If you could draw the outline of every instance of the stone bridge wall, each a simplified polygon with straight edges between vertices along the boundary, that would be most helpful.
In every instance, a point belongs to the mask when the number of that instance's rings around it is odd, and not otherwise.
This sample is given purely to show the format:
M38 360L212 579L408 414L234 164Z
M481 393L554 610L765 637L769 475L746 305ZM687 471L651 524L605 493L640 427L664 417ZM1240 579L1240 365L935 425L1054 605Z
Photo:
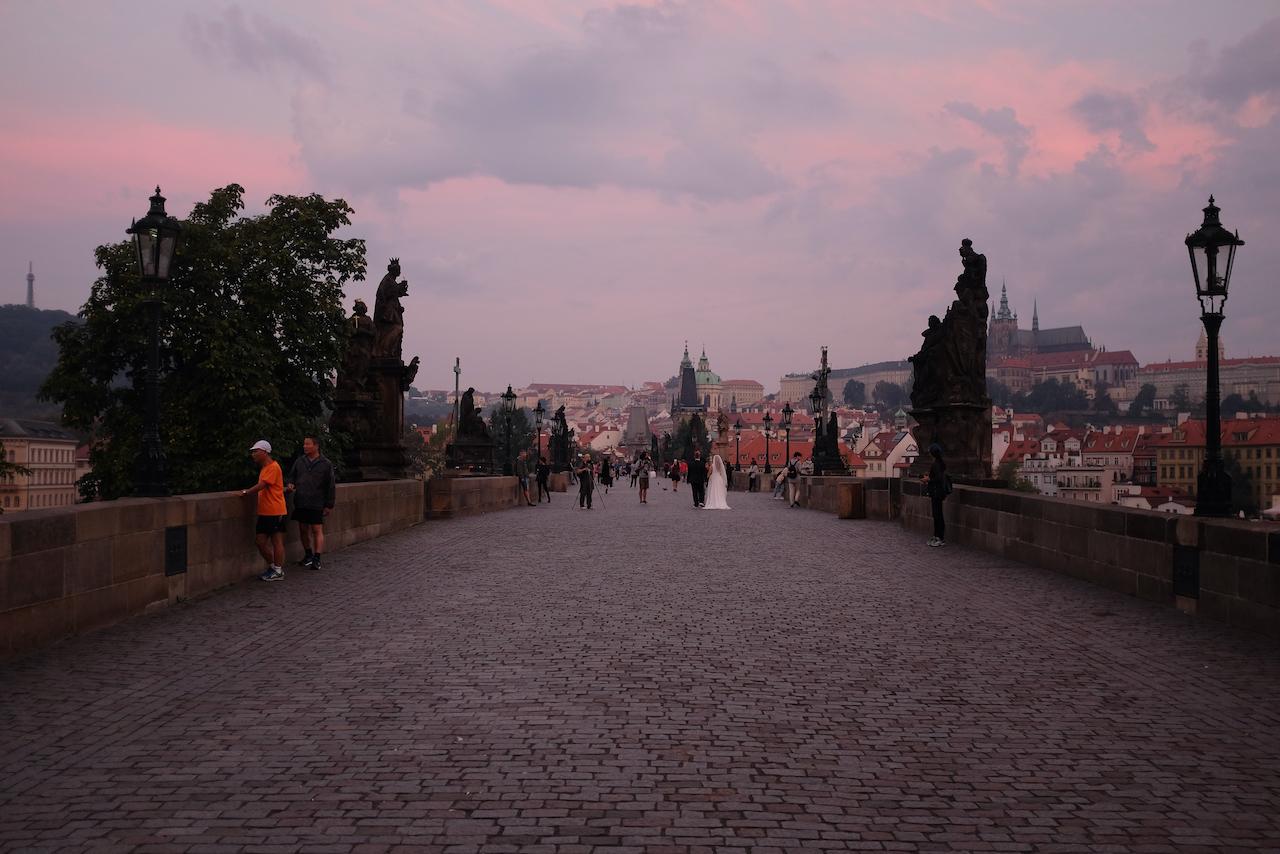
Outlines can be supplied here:
M261 572L263 564L254 547L255 500L226 492L155 499L126 499L0 516L0 658L6 658L61 638L101 627L236 583ZM328 552L419 523L424 517L424 489L421 480L339 484L337 505L325 526ZM286 537L290 562L301 557L296 528L291 522Z
M1280 638L1280 526L1264 523L1217 520L1051 498L1009 490L958 486L944 504L947 540L997 554L1037 567L1066 574L1152 601L1178 605L1185 610ZM932 532L931 506L917 481L902 482L901 524L925 537Z

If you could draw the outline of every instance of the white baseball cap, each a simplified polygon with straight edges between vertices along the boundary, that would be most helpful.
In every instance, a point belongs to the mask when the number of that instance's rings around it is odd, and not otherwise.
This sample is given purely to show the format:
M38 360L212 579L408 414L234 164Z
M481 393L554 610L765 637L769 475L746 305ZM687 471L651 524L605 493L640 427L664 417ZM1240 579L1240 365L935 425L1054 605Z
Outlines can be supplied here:
M271 453L272 448L269 442L265 440L259 440L250 448L250 452L260 450L269 453Z

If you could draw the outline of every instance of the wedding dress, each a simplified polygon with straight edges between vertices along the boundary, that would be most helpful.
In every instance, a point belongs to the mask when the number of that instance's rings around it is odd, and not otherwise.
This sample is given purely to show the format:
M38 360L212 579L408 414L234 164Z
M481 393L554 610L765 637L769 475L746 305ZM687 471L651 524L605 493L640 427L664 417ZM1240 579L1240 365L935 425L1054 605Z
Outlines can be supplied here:
M731 510L727 502L727 495L728 489L726 469L720 455L715 455L712 460L712 468L708 484L704 509L715 510Z

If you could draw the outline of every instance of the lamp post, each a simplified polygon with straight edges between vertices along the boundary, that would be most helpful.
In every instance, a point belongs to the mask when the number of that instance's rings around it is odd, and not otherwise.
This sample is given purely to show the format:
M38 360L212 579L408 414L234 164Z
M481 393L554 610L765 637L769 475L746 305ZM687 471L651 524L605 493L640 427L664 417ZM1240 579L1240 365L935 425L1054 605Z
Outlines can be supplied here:
M1203 208L1204 218L1200 228L1185 238L1207 339L1206 430L1206 453L1197 481L1196 515L1218 517L1231 516L1231 480L1225 469L1221 446L1221 433L1218 340L1236 249L1244 244L1236 232L1229 231L1221 225L1218 208L1210 195L1208 207ZM1225 260L1220 257L1225 249Z
M503 466L503 474L509 476L514 473L514 461L512 431L512 421L515 405L516 396L510 384L508 388L501 396L503 413L505 418L506 436L506 459Z
M782 410L782 425L786 433L785 457L784 461L790 463L790 435L794 411L787 400Z
M142 497L162 497L169 494L166 482L166 462L159 432L159 325L162 306L162 289L170 278L171 264L181 228L177 220L165 213L164 200L157 185L155 194L150 199L149 212L140 220L135 220L125 232L133 237L146 296L143 303L147 310L150 336L144 402L144 419L141 446L135 465L133 494Z
M774 419L772 417L771 412L766 411L762 420L765 426L764 434L765 438L765 473L772 473L771 460L769 450L770 429Z
M534 410L537 438L537 462L541 462L541 432L542 424L546 411L540 398Z
M734 425L735 433L735 471L741 472L740 455L740 442L743 425L739 416Z

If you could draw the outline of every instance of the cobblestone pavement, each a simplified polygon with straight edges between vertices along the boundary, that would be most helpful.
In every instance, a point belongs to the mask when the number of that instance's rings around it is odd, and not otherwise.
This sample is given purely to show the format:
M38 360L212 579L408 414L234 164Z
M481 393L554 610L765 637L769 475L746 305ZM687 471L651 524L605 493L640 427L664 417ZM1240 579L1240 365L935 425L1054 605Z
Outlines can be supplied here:
M733 512L693 511L687 494L656 493L644 508L624 485L587 513L559 493L551 506L426 525L334 554L321 574L291 569L282 584L247 583L196 603L62 644L38 656L0 667L0 846L8 850L253 851L767 851L800 850L1137 852L1280 850L1280 665L1274 643L960 547L934 551L892 524L848 521L736 493Z

